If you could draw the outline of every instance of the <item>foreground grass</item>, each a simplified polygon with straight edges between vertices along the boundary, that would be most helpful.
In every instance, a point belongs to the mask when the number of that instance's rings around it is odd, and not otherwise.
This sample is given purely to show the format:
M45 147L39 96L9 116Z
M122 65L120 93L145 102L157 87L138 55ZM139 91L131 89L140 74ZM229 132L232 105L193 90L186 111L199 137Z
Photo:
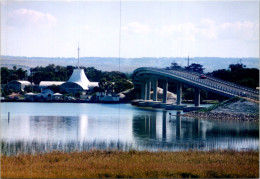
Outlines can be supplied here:
M181 178L195 177L204 178L215 178L219 177L224 178L259 178L259 156L257 151L244 151L240 152L232 151L212 151L208 152L196 151L170 152L147 152L131 151L127 152L117 151L88 151L86 152L79 152L69 153L53 152L45 154L9 156L2 156L1 161L1 177L4 178L85 178L98 178L103 177L120 178L124 177L143 178L160 178L164 177Z

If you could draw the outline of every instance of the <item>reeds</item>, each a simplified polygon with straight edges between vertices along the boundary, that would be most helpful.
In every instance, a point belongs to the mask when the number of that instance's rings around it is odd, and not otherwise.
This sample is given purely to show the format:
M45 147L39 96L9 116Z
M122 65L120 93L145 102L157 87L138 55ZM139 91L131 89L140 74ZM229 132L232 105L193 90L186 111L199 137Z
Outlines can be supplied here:
M224 143L218 140L210 139L210 141L196 141L184 142L186 141L165 142L154 140L149 140L145 141L141 140L138 140L133 143L119 141L108 140L110 141L100 141L96 140L90 141L44 141L32 140L34 141L18 140L13 141L9 140L1 140L1 154L8 156L23 154L31 154L48 153L53 151L68 152L66 153L77 152L95 150L102 150L107 151L114 150L127 151L132 150L145 151L145 150L153 152L158 151L174 151L195 150L206 151L224 149L232 149L244 151L251 150L258 150L259 143L258 139L249 139L245 142L239 139L233 139L225 140ZM240 144L243 143L243 145Z
M258 151L224 151L220 150L216 151L193 151L171 152L154 152L130 150L128 151L108 150L104 151L98 150L89 150L91 151L65 153L63 152L53 152L49 153L32 155L33 154L23 154L15 156L2 156L1 161L1 177L4 178L108 178L106 177L115 178L189 178L259 178L259 155Z

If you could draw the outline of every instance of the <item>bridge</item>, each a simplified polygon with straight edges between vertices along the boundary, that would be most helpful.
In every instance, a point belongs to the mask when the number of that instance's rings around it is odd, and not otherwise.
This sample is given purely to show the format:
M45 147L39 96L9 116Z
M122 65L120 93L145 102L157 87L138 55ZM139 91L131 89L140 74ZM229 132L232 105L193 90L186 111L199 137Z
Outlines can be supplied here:
M249 99L259 101L259 90L249 88L229 82L215 78L211 77L207 77L206 79L201 79L199 76L200 74L184 70L170 70L158 68L143 67L136 69L133 73L133 82L136 88L141 88L141 99L146 100L151 100L151 96L150 93L152 88L154 92L152 101L157 101L157 93L158 81L161 81L163 84L163 103L167 103L167 99L168 83L177 83L177 99L176 104L181 106L182 102L181 95L182 97L182 85L186 84L194 88L195 90L194 102L196 107L200 107L200 90L204 90L221 95L227 97L240 97Z

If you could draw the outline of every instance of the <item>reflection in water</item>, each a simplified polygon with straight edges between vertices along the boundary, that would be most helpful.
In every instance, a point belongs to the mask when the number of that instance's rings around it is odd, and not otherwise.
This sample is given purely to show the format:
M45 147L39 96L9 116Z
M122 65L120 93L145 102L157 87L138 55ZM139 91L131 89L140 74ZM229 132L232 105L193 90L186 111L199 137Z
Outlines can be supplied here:
M152 139L156 139L156 116L154 114L156 113L150 113L148 112L143 115L139 116L135 116L133 119L133 124L134 134L138 134L137 135L142 137L143 138Z
M80 135L79 133L79 139L77 136L77 141L81 141L82 142L87 135L88 123L88 116L86 115L81 115L79 119L79 126L76 127L79 127L79 131Z
M235 123L230 121L215 121L196 119L187 118L180 116L180 112L176 112L176 115L169 116L167 121L167 116L168 112L164 111L160 113L156 112L148 112L142 115L137 115L133 116L133 133L136 144L138 146L142 149L146 149L175 150L197 149L201 150L220 149L225 149L229 148L236 149L258 149L258 124L242 122ZM154 121L148 125L147 125L147 119ZM163 130L157 130L161 128Z
M162 137L163 141L166 141L166 118L167 112L165 111L163 111L163 116L162 121L163 119L162 123L163 127L162 128Z
M170 111L173 115L169 116L169 111L158 110L146 110L138 109L127 104L114 105L82 104L73 104L66 105L60 104L37 104L25 103L23 106L23 111L13 112L9 121L6 111L12 110L11 105L1 113L1 138L5 143L4 148L7 146L16 146L17 141L19 146L28 145L29 148L32 143L37 143L34 148L41 150L50 150L54 149L63 150L72 150L73 147L78 149L87 150L94 148L100 149L117 147L117 145L124 149L151 150L167 150L171 151L193 149L205 150L216 149L235 149L239 150L250 149L258 149L259 139L259 124L251 122L223 121L199 119L187 118L179 115L180 111ZM72 112L71 116L56 116L52 111L53 116L37 115L42 113L40 106L48 111L55 107L60 113L67 106L66 111ZM36 115L32 109L33 107L36 111ZM74 115L73 111L76 111Z
M176 114L176 140L181 140L182 136L181 138L181 118L179 110Z

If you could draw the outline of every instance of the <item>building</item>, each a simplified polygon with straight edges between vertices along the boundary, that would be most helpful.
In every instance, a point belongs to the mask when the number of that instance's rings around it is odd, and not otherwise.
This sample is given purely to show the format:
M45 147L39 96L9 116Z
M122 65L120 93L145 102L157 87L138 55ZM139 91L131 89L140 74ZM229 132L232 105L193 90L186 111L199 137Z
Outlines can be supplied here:
M41 90L46 88L50 86L54 86L52 85L58 86L63 85L61 84L65 83L65 81L41 81L39 85L39 87Z
M82 93L83 92L87 92L93 90L94 87L99 87L98 82L90 82L85 74L84 69L74 69L72 74L68 81L64 83L60 86L61 91L69 93L73 93L74 94L78 92Z
M32 84L28 81L19 80L15 81L12 81L8 83L5 87L5 89L12 89L14 91L24 91L25 86L29 86Z
M37 99L39 97L37 95L39 94L35 94L31 92L30 93L26 93L25 96L24 94L25 100L33 101Z
M63 96L61 93L54 93L53 95L53 99L56 100L61 100Z
M33 92L27 93L25 95L25 100L33 101L36 100L34 101L39 101L52 100L54 97L54 92L52 90L48 89L44 89L41 93L31 93Z
M118 102L120 98L120 96L114 93L101 92L97 92L96 95L97 101L104 102Z

